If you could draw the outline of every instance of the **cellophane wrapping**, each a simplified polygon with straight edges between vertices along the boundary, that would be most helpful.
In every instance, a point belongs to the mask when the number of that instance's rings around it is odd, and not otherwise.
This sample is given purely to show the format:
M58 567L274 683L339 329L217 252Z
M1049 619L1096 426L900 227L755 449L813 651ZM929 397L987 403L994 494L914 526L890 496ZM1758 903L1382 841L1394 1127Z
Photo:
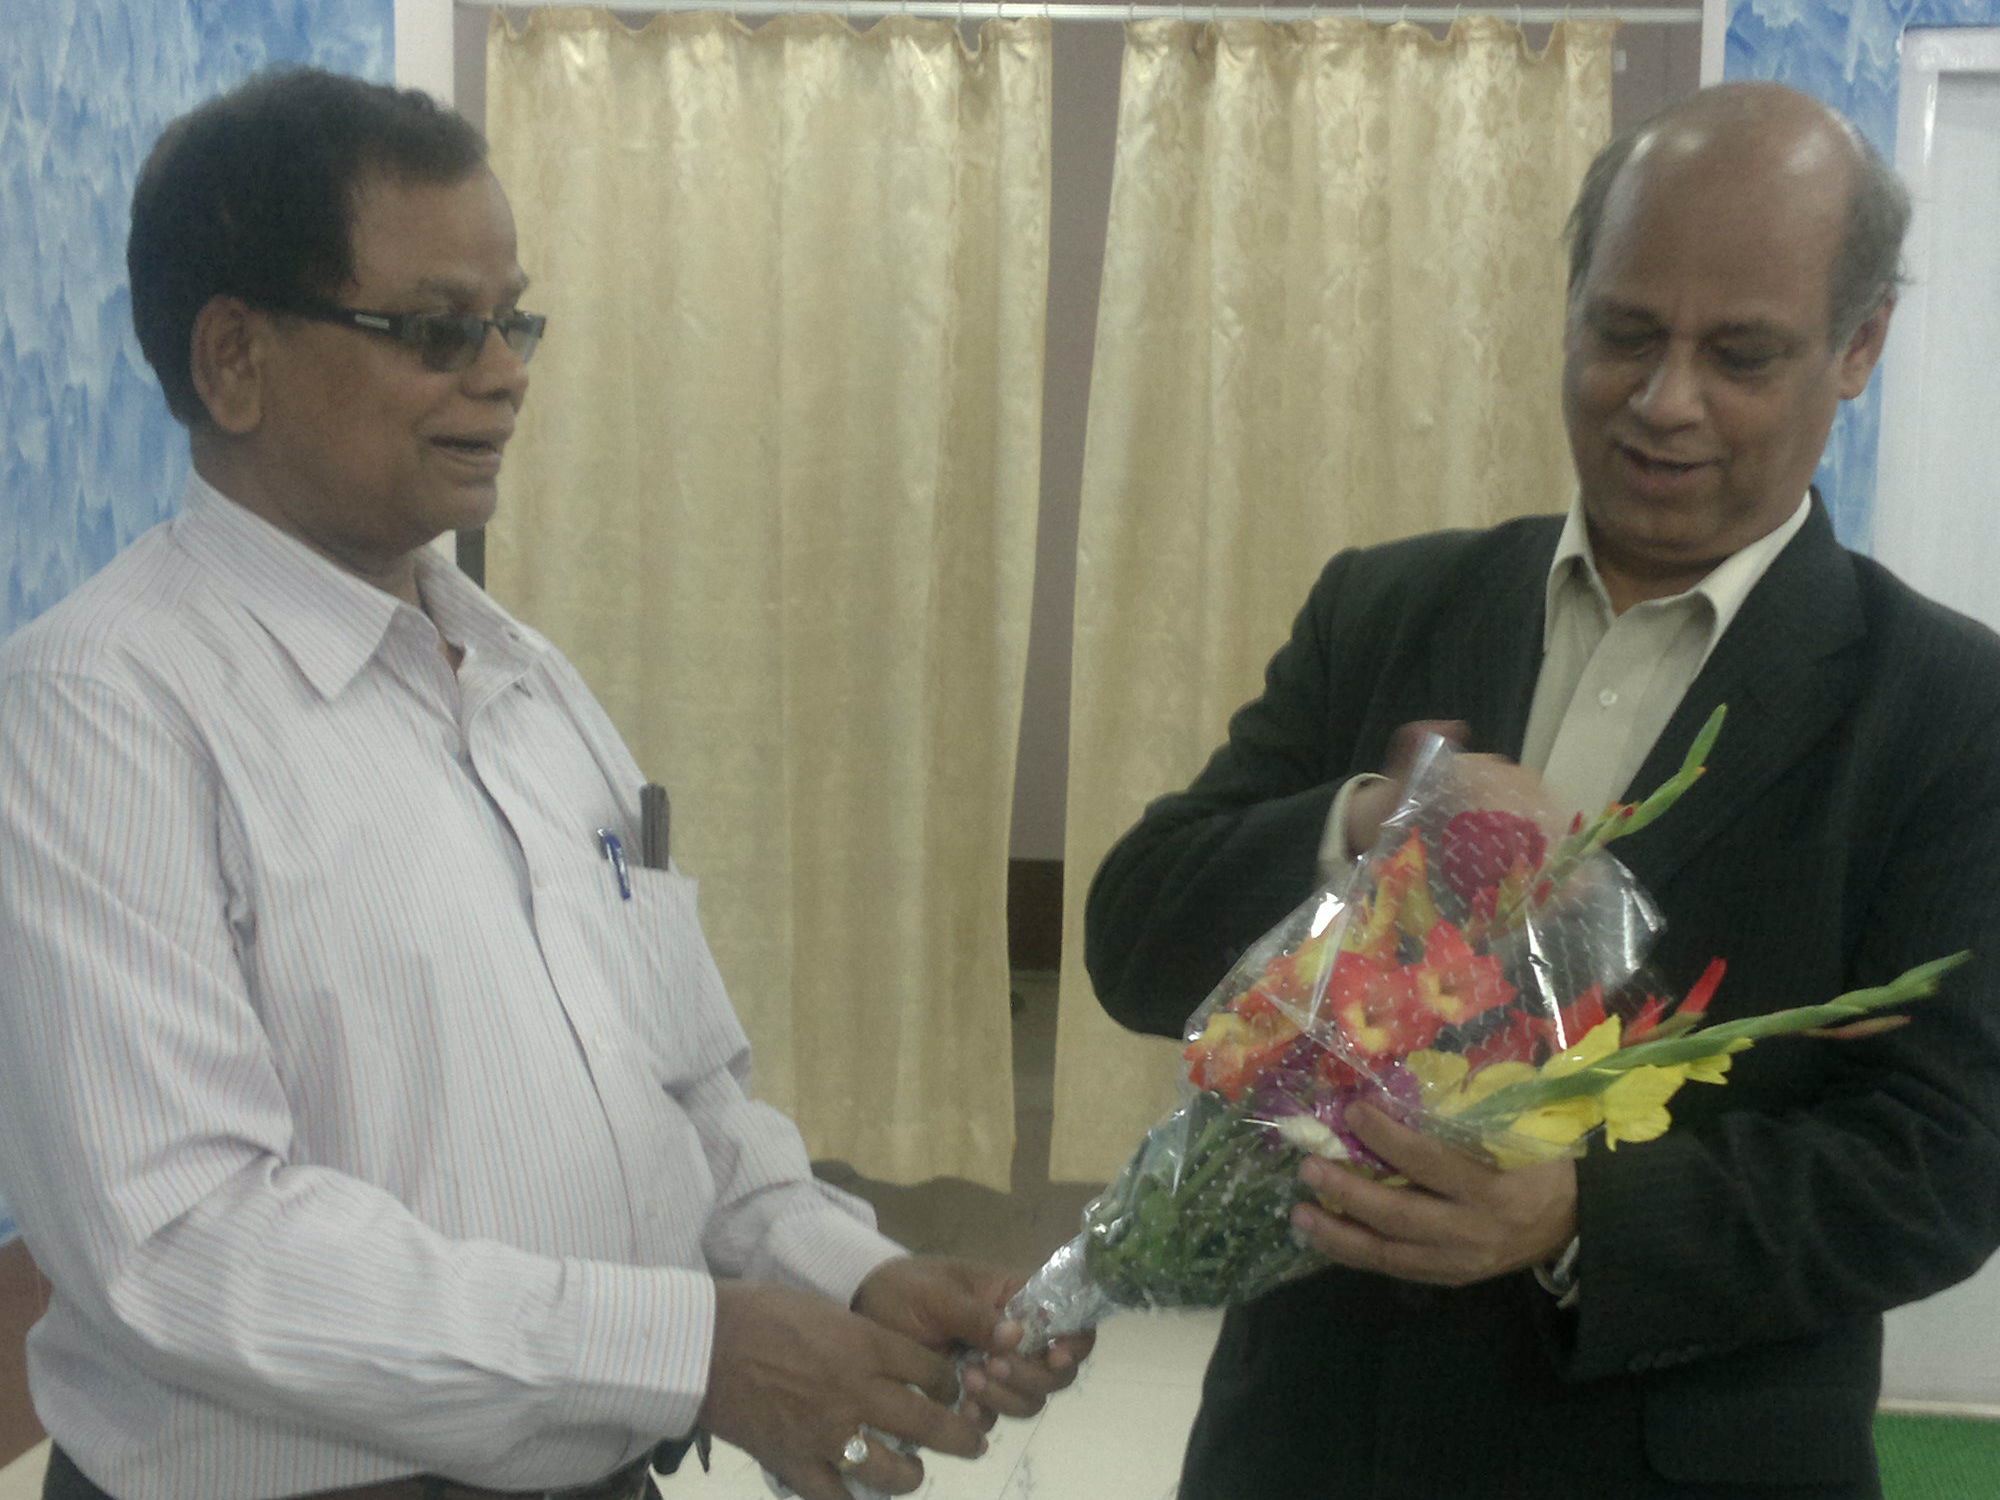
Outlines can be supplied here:
M1247 1300L1327 1264L1293 1232L1291 1210L1310 1197L1297 1172L1308 1151L1379 1176L1388 1171L1346 1127L1346 1111L1361 1101L1502 1167L1582 1153L1583 1134L1461 1114L1493 1082L1517 1080L1573 1045L1592 1023L1648 1002L1634 985L1661 924L1654 906L1623 866L1574 826L1566 830L1515 769L1433 738L1419 755L1400 806L1353 870L1319 889L1246 951L1187 1022L1183 1101L1150 1130L1116 1179L1085 1208L1083 1229L1033 1276L1008 1309L1029 1328L1028 1347L1092 1327L1111 1311L1132 1308L1213 1308ZM1441 1093L1461 1102L1458 1112L1430 1100Z

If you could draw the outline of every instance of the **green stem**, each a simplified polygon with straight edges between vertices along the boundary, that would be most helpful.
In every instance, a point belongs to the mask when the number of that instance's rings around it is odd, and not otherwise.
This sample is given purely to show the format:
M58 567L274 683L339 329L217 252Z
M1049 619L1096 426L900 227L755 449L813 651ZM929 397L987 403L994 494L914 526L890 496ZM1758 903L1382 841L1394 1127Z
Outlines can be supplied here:
M1943 975L1970 959L1970 952L1962 952L1912 968L1886 985L1850 992L1822 1004L1793 1008L1705 1027L1680 1037L1639 1042L1617 1050L1581 1071L1555 1076L1542 1076L1500 1089L1450 1118L1465 1123L1510 1119L1529 1110L1565 1099L1600 1093L1624 1073L1641 1066L1674 1066L1721 1055L1766 1037L1840 1024L1876 1011L1932 995Z
M1535 892L1558 890L1583 862L1614 840L1635 833L1663 815L1701 778L1726 716L1726 705L1717 705L1692 742L1678 771L1638 805L1612 808L1558 844L1543 868L1520 895L1495 915L1494 930L1502 930L1523 918L1528 911L1539 904Z

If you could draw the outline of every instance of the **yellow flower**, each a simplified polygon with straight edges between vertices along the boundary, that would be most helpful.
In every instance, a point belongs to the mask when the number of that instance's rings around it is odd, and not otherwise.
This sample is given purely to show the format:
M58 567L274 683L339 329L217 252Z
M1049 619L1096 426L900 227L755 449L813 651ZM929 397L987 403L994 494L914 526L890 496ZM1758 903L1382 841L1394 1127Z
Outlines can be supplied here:
M1591 1029L1587 1034L1571 1047L1554 1055L1543 1064L1541 1072L1546 1076L1555 1077L1576 1073L1597 1063L1620 1048L1621 1022L1619 1017L1613 1015Z
M1740 1038L1728 1044L1726 1051L1695 1060L1685 1065L1686 1076L1689 1081L1721 1085L1725 1083L1730 1064L1730 1054L1749 1048L1750 1040Z
M1622 1141L1646 1141L1664 1134L1671 1122L1665 1105L1687 1079L1689 1064L1669 1066L1642 1066L1625 1071L1602 1093L1607 1148L1614 1149Z
M1722 1052L1680 1064L1631 1068L1611 1083L1602 1096L1606 1127L1606 1145L1612 1150L1622 1141L1646 1141L1665 1133L1671 1123L1666 1105L1683 1083L1693 1081L1714 1084L1725 1083L1732 1053L1750 1045L1742 1038Z
M1465 1103L1470 1104L1480 1101L1506 1087L1537 1077L1537 1070L1529 1063L1514 1061L1502 1061L1490 1064L1480 1070L1464 1085Z
M1493 1141L1490 1148L1497 1164L1509 1169L1557 1158L1570 1153L1568 1148L1604 1120L1598 1097L1577 1096L1525 1111L1510 1122L1505 1133Z
M1514 1061L1495 1062L1469 1075L1469 1061L1461 1054L1443 1053L1423 1048L1404 1057L1402 1065L1415 1076L1423 1092L1425 1107L1433 1112L1450 1116L1506 1087L1535 1077L1538 1071L1530 1064Z
M1454 1114L1466 1104L1462 1091L1468 1069L1467 1059L1461 1054L1443 1053L1430 1049L1419 1049L1408 1054L1403 1060L1403 1066L1416 1078L1423 1093L1425 1107L1437 1113Z

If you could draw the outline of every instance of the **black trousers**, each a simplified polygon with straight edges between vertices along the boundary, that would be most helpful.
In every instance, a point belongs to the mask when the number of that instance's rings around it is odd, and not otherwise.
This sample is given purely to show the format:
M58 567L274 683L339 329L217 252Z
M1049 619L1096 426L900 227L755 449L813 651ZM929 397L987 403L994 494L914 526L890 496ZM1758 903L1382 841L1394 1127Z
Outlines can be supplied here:
M99 1488L83 1475L60 1447L52 1446L43 1487L43 1500L114 1500L107 1493Z
M1391 1284L1348 1272L1327 1272L1275 1291L1229 1314L1204 1380L1202 1403L1188 1441L1179 1500L1881 1500L1882 1490L1872 1470L1843 1483L1684 1483L1665 1478L1652 1466L1645 1441L1643 1391L1638 1380L1563 1381L1533 1320L1519 1316L1520 1305L1545 1295L1524 1278L1505 1278L1455 1292Z

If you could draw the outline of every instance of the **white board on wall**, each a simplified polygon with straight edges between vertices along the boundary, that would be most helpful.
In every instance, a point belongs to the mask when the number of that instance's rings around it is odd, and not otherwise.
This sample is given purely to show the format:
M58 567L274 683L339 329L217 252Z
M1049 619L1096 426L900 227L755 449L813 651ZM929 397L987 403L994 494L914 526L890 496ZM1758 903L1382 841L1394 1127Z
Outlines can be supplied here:
M1905 38L1897 162L1916 204L1906 255L1910 281L1898 306L1884 360L1882 425L1873 551L1879 559L1922 592L2000 629L2000 427L2000 404L1991 375L1993 351L2000 346L2000 27L1961 31L1912 31Z
M394 79L399 87L420 89L445 103L455 103L454 72L454 0L394 0Z

